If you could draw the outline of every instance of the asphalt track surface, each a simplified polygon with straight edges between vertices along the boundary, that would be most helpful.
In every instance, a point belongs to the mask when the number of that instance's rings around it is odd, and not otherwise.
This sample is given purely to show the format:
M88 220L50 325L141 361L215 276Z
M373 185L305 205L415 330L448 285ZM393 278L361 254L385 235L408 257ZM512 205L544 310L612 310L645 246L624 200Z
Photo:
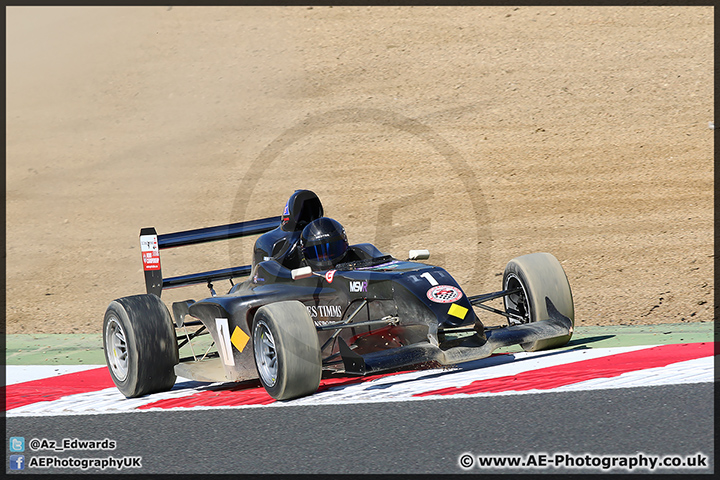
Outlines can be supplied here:
M76 452L76 457L142 456L142 473L187 474L340 474L411 474L420 473L453 474L466 472L458 464L459 455L518 455L526 458L529 453L595 455L689 456L699 453L708 456L709 469L683 470L689 473L714 472L713 383L487 397L476 397L388 403L213 410L186 412L173 411L107 415L7 418L7 435L60 440L64 438L97 439L105 436L118 442L113 452ZM476 466L466 471L473 473L605 473L601 468L581 469L543 468L481 469ZM660 469L653 473L682 473L682 469ZM62 469L48 469L42 473L71 473ZM74 452L46 453L61 457L72 456ZM647 473L651 470L636 467L631 473ZM614 473L628 473L627 469L610 471Z

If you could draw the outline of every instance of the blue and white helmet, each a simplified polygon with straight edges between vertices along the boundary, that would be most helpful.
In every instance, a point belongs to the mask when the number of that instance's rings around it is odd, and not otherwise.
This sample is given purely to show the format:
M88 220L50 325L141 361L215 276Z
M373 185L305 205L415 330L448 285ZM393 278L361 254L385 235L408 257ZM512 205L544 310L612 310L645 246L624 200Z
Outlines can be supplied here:
M321 217L311 222L303 229L300 240L303 255L308 265L314 270L327 270L332 268L339 263L344 258L349 246L345 230L340 223L333 219L326 217Z

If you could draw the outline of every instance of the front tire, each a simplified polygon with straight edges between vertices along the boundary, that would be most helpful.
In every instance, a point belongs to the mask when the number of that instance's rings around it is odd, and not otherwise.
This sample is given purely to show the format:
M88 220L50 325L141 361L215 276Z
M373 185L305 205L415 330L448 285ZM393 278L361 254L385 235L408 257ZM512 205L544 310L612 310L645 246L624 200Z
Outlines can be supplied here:
M178 346L172 321L168 309L156 295L144 294L120 298L111 302L106 311L103 326L103 344L107 365L114 383L127 398L134 398L149 394L170 390L176 381L174 366L178 363L179 357Z
M289 400L314 393L319 386L322 371L319 341L314 324L304 305L297 301L286 301L266 305L258 309L254 317L252 331L255 362L260 380L267 392L276 400Z
M506 312L514 312L524 318L518 323L531 323L550 318L547 308L546 299L550 300L559 313L570 319L574 328L574 305L570 286L566 275L559 261L552 255L548 253L534 253L512 259L506 266L503 276L503 290L522 289L519 293L504 296L504 304ZM572 331L567 335L533 342L521 345L525 351L534 351L560 347L568 343L572 335Z

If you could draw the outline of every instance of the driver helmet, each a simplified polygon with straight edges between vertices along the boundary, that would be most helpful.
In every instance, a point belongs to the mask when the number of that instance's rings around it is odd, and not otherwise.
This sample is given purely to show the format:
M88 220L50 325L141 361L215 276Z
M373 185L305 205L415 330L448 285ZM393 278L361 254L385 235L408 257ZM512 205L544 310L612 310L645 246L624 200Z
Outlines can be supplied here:
M284 209L281 220L281 230L288 232L301 231L307 224L313 220L323 216L323 207L317 195L313 192L309 190L296 190L290 197L287 202Z
M314 270L325 270L330 269L344 258L349 246L345 230L340 223L333 219L326 217L321 217L309 223L302 231L300 241L303 255L309 266Z

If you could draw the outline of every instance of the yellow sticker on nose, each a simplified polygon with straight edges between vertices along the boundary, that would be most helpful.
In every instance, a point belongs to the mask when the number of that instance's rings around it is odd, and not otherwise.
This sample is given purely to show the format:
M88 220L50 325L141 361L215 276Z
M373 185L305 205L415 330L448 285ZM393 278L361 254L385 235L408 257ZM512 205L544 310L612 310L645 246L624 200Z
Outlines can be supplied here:
M250 337L241 329L237 325L230 339L231 343L241 352L242 352L248 341Z
M457 304L452 304L449 309L448 314L457 317L461 319L461 320L464 319L468 311L468 309L464 307Z

